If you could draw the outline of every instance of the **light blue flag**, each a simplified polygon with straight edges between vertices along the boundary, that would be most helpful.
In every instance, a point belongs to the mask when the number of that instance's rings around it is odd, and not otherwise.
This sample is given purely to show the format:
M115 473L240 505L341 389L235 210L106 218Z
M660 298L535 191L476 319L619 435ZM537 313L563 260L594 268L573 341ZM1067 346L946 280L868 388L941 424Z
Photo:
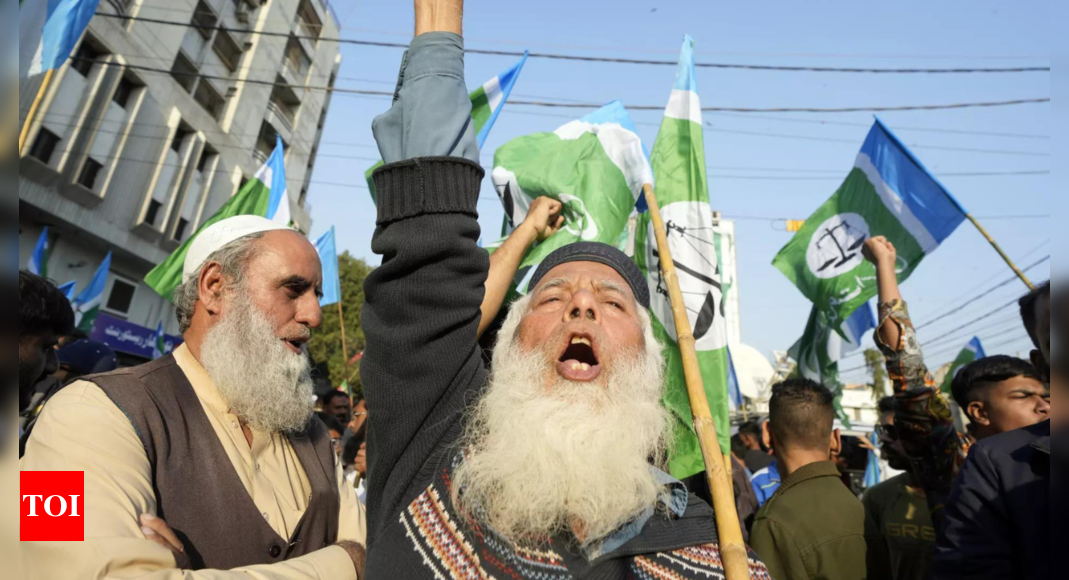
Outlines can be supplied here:
M154 337L153 344L152 359L155 360L163 357L166 353L164 328L162 321L159 321L156 333Z
M64 293L68 301L73 301L76 289L76 281L71 281L63 285L58 288L60 292Z
M275 222L288 226L291 221L291 211L289 201L285 165L285 152L283 143L280 136L276 135L276 148L256 177L264 184L270 186L270 193L266 218Z
M109 252L99 267L90 283L75 299L72 304L75 315L75 323L77 328L90 333L101 308L112 259L112 253Z
M868 457L868 461L864 478L864 485L867 490L882 482L882 471L877 453L869 450ZM879 448L879 439L875 432L870 435L870 440L875 448Z
M97 8L100 0L27 0L20 5L19 16L19 78L23 79L40 75L50 70L57 69L66 62L75 46L85 31Z
M736 410L744 406L744 401L739 384L738 378L730 349L728 347L728 380L729 404L732 411Z
M29 272L42 277L47 277L47 263L50 250L50 245L48 240L49 228L46 226L42 231L40 235L34 251L27 265L27 268Z
M335 231L334 226L315 243L316 248L322 263L323 285L323 296L319 302L322 307L335 304L341 301L341 291L339 265L336 244Z

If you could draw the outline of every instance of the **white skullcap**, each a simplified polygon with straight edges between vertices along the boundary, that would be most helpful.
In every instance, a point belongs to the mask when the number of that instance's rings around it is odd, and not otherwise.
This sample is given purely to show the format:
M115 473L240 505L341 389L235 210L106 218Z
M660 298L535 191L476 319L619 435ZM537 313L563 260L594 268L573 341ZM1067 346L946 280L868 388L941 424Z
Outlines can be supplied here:
M199 275L202 267L208 260L210 256L227 245L241 238L254 234L280 230L290 230L287 226L259 216L244 215L230 218L217 222L198 235L190 246L186 256L183 272L183 284Z

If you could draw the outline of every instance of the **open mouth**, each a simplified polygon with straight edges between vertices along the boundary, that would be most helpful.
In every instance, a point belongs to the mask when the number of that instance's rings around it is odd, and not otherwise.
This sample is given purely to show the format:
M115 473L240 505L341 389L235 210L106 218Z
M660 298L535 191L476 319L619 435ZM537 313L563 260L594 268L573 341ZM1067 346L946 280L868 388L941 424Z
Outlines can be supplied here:
M589 382L597 379L601 372L601 368L592 336L579 334L570 337L564 351L558 360L557 365L558 374L568 380L578 382Z
M296 354L303 354L304 350L304 346L308 340L301 338L299 339L283 339L283 341L291 351L292 351Z

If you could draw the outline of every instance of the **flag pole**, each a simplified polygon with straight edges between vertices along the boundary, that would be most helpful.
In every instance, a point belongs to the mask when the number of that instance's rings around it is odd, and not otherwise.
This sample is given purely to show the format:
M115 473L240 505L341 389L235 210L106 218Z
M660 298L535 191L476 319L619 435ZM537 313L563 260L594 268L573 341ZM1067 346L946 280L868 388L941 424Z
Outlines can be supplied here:
M18 156L23 155L24 148L31 128L33 124L41 103L51 83L55 69L49 69L45 74L41 85L32 103L23 126L20 132L18 146Z
M1021 280L1030 290L1035 290L1035 286L1004 251L988 232L971 213L966 213L965 215L999 254L1007 264Z
M669 246L664 224L652 186L646 183L643 187L656 237L663 279L668 289L678 340L694 425L706 468L706 476L710 487L719 535L720 549L726 574L728 580L749 580L749 556L744 542L736 507L733 485L719 443L716 427L705 391L695 346L695 340L690 325Z

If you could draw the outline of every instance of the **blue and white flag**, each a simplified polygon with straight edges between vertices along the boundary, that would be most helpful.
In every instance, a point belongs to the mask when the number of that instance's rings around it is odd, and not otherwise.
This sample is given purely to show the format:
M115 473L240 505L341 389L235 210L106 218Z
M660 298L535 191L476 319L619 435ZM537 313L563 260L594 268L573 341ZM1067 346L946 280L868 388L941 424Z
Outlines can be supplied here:
M270 188L268 206L266 218L275 222L288 226L291 222L291 212L285 168L285 150L281 137L276 135L276 148L265 164L255 176L254 178Z
M25 0L19 7L19 78L23 79L37 76L60 67L70 58L71 52L85 31L97 8L100 0Z
M512 91L528 58L527 51L518 63L508 70L491 79L471 93L473 123L477 129L477 143L481 150L490 132Z
M77 328L87 333L91 331L102 305L113 254L109 252L99 267L90 283L75 299L72 303L75 315L75 324Z
M979 337L974 337L959 354L952 364L940 390L947 396L952 396L952 387L953 381L959 371L964 367L980 359L986 358L986 353Z
M166 339L162 321L159 321L153 342L152 359L155 360L163 357L166 353L165 341Z
M323 288L323 295L320 301L321 308L341 302L340 272L336 244L335 230L333 225L330 230L316 241L315 246L322 262Z
M71 281L59 287L59 291L63 293L69 301L73 301L76 290L76 281Z
M877 452L868 451L868 460L864 478L864 488L869 489L877 485L882 482L882 470ZM879 447L879 440L876 433L871 433L870 440L874 447Z
M47 277L47 264L50 251L49 234L49 228L46 226L42 231L36 244L35 249L28 262L27 269L29 272L42 277Z

